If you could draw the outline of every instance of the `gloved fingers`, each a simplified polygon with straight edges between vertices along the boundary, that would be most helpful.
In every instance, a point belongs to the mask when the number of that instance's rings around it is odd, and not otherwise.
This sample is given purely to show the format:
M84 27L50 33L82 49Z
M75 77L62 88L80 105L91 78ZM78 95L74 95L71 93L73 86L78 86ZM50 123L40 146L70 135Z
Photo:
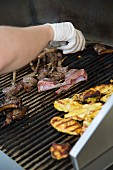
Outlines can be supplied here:
M79 35L79 50L83 50L85 48L85 44L86 42L84 37L81 31L77 30L75 31L77 31L77 35ZM78 49L77 48L77 50L78 50Z
M58 47L58 49L63 50L65 50L73 48L73 46L77 43L75 41L77 40L73 40L67 43L69 44L65 45L64 45L60 47Z
M78 51L82 51L85 47L85 39L82 33L80 32L82 31L77 30L76 39L76 44L75 41L71 41L69 45L67 47L66 45L64 49L64 46L62 47L59 48L62 49L64 54L73 53L77 52Z
M77 30L77 45L75 49L75 52L83 50L85 47L85 39L81 31Z

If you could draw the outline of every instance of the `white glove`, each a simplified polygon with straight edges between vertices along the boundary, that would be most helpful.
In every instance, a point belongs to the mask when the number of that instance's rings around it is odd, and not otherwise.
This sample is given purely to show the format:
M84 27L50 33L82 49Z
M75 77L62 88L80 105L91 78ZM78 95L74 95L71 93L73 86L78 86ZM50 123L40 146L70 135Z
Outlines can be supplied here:
M54 37L53 41L67 41L68 43L69 44L59 47L57 48L64 51L62 52L65 54L71 53L74 53L78 51L82 51L85 47L85 39L81 31L78 30L74 28L73 24L69 22L64 22L60 23L48 24L53 28L54 32Z

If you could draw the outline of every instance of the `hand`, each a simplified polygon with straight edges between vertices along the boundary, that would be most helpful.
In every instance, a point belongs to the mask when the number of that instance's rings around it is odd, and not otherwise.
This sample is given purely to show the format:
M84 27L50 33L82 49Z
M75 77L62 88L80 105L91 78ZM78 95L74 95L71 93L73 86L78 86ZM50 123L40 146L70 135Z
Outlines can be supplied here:
M65 54L71 53L74 53L78 51L82 51L85 47L85 39L81 31L78 30L74 28L73 24L69 22L61 22L63 23L48 24L53 28L54 32L54 37L53 41L66 41L68 42L67 45L64 45L60 47L57 48L64 51L62 52Z

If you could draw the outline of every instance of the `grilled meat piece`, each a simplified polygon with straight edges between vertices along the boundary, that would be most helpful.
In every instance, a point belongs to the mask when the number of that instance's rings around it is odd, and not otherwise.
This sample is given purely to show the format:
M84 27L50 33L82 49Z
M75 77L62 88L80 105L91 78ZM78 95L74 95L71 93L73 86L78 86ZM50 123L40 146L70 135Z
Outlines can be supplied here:
M1 112L7 109L12 109L21 107L22 103L21 99L13 96L11 97L5 97L3 98L1 103L0 106L0 112Z
M9 96L14 96L20 92L23 88L23 84L21 80L20 82L11 86L7 87L2 90L3 94L5 94L5 96L11 97Z
M29 91L33 89L33 86L34 88L37 84L37 80L33 77L31 75L29 76L30 75L23 77L23 86L25 91Z
M50 122L50 123L57 131L73 135L79 135L81 132L81 128L82 128L79 122L76 121L70 118L62 118L58 116L57 117L53 117Z
M37 59L33 60L35 61L30 62L31 69L37 74L40 67L41 68L45 68L50 62L51 64L51 70L55 70L53 69L55 68L59 65L60 65L62 59L62 55L59 51L58 53L58 50L54 48L50 49L49 48L45 48L43 52L39 54L41 55L37 56Z
M20 91L24 89L26 91L30 91L33 87L37 85L37 80L34 78L35 74L33 73L28 75L22 78L24 79L19 82L11 86L7 87L2 90L3 94L5 94L5 96L9 97L14 96L20 92Z
M71 147L69 143L65 143L61 144L53 143L51 147L50 146L50 150L52 158L59 160L65 158L67 158L69 155L69 153L71 149Z
M38 57L37 65L35 69L33 65L34 62L32 61L30 64L36 75L37 73L38 77L38 80L41 80L45 78L50 78L54 81L57 80L59 81L64 79L65 77L65 73L67 72L67 68L69 67L62 67L62 56L61 52L57 51L59 50L51 49L45 49L45 51L41 53Z
M83 92L82 93L76 94L72 97L73 100L82 102L93 103L97 101L99 101L100 97L101 96L100 91L96 90L87 90Z
M65 77L65 81L63 81L67 84L66 85L59 87L61 88L57 90L56 93L57 94L61 93L62 91L66 91L67 90L71 87L79 82L87 80L87 74L85 70L83 69L77 70L79 69L71 69L66 73Z
M97 52L98 52L99 55L110 53L113 53L113 49L108 49L104 46L106 45L101 44L97 44L94 46L94 50Z
M56 80L57 81L64 80L65 76L66 75L62 72L54 71L51 73L49 71L48 76L49 77L54 81Z
M25 115L28 109L28 106L22 106L21 108L12 110L9 114L10 114L12 119L15 120L21 120Z
M48 70L45 68L41 68L40 70L39 68L38 75L38 80L42 80L47 77L48 77Z
M10 124L13 120L21 120L25 115L28 109L28 106L21 106L23 107L16 109L11 110L13 111L8 112L5 114L6 118L2 127L3 127Z
M39 80L37 85L38 89L38 92L44 91L52 89L57 88L63 85L62 84L62 83L57 82L59 81L52 81L51 79L47 78L46 78L42 80Z
M100 53L106 50L106 49L105 45L101 44L97 44L94 46L94 50L97 52L99 53L97 54L102 54Z

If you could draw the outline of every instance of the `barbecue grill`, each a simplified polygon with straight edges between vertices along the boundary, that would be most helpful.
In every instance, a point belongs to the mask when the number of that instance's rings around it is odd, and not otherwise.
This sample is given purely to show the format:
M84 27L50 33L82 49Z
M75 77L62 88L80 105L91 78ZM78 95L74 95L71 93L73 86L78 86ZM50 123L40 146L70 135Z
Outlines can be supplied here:
M16 162L19 166L15 169L22 167L22 169L31 170L74 170L74 164L70 157L63 159L59 161L52 159L50 152L50 148L53 142L62 143L69 142L72 147L73 148L79 140L79 137L74 136L58 132L49 124L50 120L55 116L61 116L64 114L58 111L54 108L53 104L55 100L73 96L75 94L83 91L91 87L105 83L109 83L109 82L113 77L113 54L104 54L100 56L94 51L93 47L96 42L101 42L105 44L108 48L112 49L112 40L113 36L112 29L112 25L109 21L113 18L111 7L111 2L99 1L91 1L86 0L84 5L83 0L69 0L71 1L63 0L58 1L52 0L48 2L44 0L33 1L29 0L30 1L25 0L20 3L19 1L15 2L16 1L11 0L9 5L6 1L2 1L0 8L0 19L0 24L20 26L33 25L49 22L71 21L75 24L77 28L82 30L87 40L87 45L84 51L73 54L66 55L63 65L78 69L84 68L88 74L88 81L81 82L73 86L68 90L61 94L55 95L55 89L50 90L43 92L38 93L36 86L32 91L28 92L22 91L17 95L22 98L23 105L29 106L29 109L25 116L22 120L13 122L9 125L0 129L0 147L1 151L5 153L8 157L15 161L11 161L10 167L17 166L15 163ZM4 88L11 85L12 73L8 73L10 74L1 75L0 80L0 99L3 97L2 90ZM16 81L18 82L26 75L32 72L32 71L29 65L28 65L18 70L17 71L17 76ZM2 125L4 120L4 116L0 116L0 125ZM105 11L108 11L109 17L105 14ZM109 170L113 168L110 163ZM20 19L18 16L20 16L23 15L24 17ZM6 14L2 16L4 9ZM15 12L15 17L13 14L13 9ZM4 160L2 156L1 155L1 160ZM104 20L100 21L101 17ZM5 159L7 164L8 159ZM3 161L0 161L1 166ZM7 15L8 11L10 15ZM19 8L21 10L16 10ZM23 8L24 5L25 11Z

